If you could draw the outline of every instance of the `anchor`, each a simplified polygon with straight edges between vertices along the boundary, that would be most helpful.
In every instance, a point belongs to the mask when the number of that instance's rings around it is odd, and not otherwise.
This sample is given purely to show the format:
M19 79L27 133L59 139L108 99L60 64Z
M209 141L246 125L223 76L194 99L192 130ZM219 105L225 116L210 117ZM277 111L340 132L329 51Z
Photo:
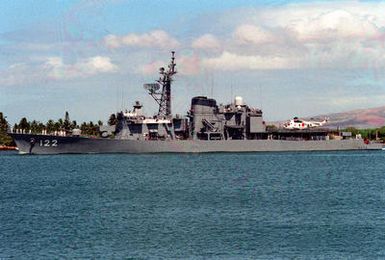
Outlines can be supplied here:
M34 138L32 138L31 137L30 142L29 154L32 154L32 150L35 145L36 142Z

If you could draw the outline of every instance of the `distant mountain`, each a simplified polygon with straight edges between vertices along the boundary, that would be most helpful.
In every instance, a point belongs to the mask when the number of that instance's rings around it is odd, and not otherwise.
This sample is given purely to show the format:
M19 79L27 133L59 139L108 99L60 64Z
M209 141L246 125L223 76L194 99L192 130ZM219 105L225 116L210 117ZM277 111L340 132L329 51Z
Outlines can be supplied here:
M303 119L307 120L311 120L310 119L318 121L318 120L322 121L324 118L328 118L328 122L326 126L332 128L337 128L335 127L343 128L347 127L366 128L373 128L385 126L385 106L380 107L364 109L359 109L346 112L337 113L320 115L312 117L307 117ZM272 122L278 126L279 122Z

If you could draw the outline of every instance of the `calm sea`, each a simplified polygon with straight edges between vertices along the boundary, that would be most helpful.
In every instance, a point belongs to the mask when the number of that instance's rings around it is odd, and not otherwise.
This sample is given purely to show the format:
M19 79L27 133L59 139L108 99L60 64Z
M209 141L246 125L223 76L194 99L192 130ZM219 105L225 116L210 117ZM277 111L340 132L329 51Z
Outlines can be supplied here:
M4 151L0 155L0 259L29 259L88 258L113 259L131 258L234 259L308 259L385 258L385 152L338 152L221 154L149 155L95 155L23 156Z

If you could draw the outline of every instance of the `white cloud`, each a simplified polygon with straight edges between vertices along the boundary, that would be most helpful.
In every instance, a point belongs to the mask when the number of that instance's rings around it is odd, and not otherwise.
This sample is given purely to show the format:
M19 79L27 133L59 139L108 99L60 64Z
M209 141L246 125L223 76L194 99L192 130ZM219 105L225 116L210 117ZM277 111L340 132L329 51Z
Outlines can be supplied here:
M385 68L385 19L383 15L385 11L385 3L363 3L344 1L346 2L336 2L305 4L292 4L274 8L264 8L233 11L230 17L226 16L226 21L218 18L218 23L225 23L230 28L232 23L234 28L225 36L221 30L215 37L222 43L222 53L211 52L207 57L203 57L205 67L220 70L264 69L321 68L343 68L347 69L356 68Z
M89 69L94 72L92 73L107 72L113 72L117 71L118 67L116 65L112 63L110 57L96 56L95 57L89 58L84 64L84 65L86 69Z
M34 73L31 73L28 66L24 63L18 63L16 64L11 65L5 70L0 72L0 86L6 86L17 85L21 84L25 82L29 79L32 81L36 81L34 80L39 77L39 75Z
M190 41L179 41L164 30L156 30L141 34L131 33L124 35L108 35L103 39L104 43L101 52L106 51L105 46L114 49L125 47L146 48L142 50L136 49L123 50L136 58L131 58L129 63L124 60L127 54L118 56L119 49L115 53L120 65L125 64L126 68L137 66L136 73L149 74L156 73L159 67L168 64L160 61L165 57L158 55L165 50L169 51L177 47L183 50L183 55L177 52L178 73L192 75L201 73L204 69L219 70L250 70L269 69L346 68L385 68L385 7L385 3L365 3L349 1L333 2L320 2L308 4L301 3L270 7L263 7L238 10L233 10L211 20L210 33L207 32L204 26L198 26L201 36ZM91 76L100 73L116 72L117 68L108 57L96 56L92 58L80 60L72 64L65 63L61 58L53 57L47 59L44 64L22 65L29 67L24 74L29 75L35 70L42 70L45 74L40 77L55 79L60 79ZM5 75L1 81L19 81L23 76L11 78L14 72L23 70L19 68L9 68L10 76ZM142 60L149 56L153 61L143 65ZM87 50L92 57L93 50Z
M117 48L121 47L122 43L121 38L118 36L110 34L104 37L104 41L105 45L109 47L110 48Z
M109 57L97 56L81 60L73 64L64 64L60 57L50 57L44 65L45 69L49 71L48 76L53 79L68 79L80 77L87 77L101 73L108 73L117 71L118 67L112 63Z
M243 70L266 69L275 69L294 68L296 65L289 60L285 58L276 56L250 56L240 55L233 53L228 52L224 52L218 57L212 58L208 58L203 61L203 66L206 68L226 71L237 70Z
M140 34L131 33L124 36L111 35L107 35L104 39L105 44L110 48L118 48L126 46L143 47L157 48L164 49L172 49L178 47L180 44L176 39L172 37L166 32L162 30L156 30L148 33Z
M201 58L197 55L194 55L190 56L181 56L178 60L178 65L180 65L178 71L181 75L196 75L200 73L202 69L201 62L202 62Z
M61 57L47 57L43 63L35 64L20 63L11 65L5 70L0 72L0 85L10 86L23 84L27 83L32 84L30 83L46 82L52 80L66 80L76 78L85 78L102 73L110 73L118 71L118 66L112 63L109 57L99 56L95 56L85 59L83 59L72 64L65 64Z
M166 63L162 61L156 60L158 61L153 61L149 63L142 65L137 72L145 75L153 75L157 73L159 69L159 68L164 67Z
M235 32L234 33L234 37L236 41L242 44L254 44L258 45L261 44L272 43L276 41L277 40L276 36L272 33L256 25L245 24L236 28Z
M357 15L355 15L344 10L337 10L324 13L316 17L309 16L299 20L294 20L290 22L287 27L297 33L298 40L306 42L326 42L336 40L340 41L357 39L358 40L370 40L380 36L381 32L377 26L372 23L368 17L362 18Z
M219 41L214 35L210 34L205 34L201 36L193 41L191 47L197 49L219 49L221 46Z

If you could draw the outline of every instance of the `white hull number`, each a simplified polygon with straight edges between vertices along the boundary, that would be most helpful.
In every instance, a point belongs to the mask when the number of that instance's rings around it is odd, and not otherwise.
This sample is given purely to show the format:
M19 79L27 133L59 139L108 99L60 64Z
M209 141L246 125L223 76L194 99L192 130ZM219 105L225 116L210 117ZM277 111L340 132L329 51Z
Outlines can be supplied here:
M40 139L39 146L44 147L57 147L58 145L58 141L55 139L51 140L45 139L47 140L41 140Z

